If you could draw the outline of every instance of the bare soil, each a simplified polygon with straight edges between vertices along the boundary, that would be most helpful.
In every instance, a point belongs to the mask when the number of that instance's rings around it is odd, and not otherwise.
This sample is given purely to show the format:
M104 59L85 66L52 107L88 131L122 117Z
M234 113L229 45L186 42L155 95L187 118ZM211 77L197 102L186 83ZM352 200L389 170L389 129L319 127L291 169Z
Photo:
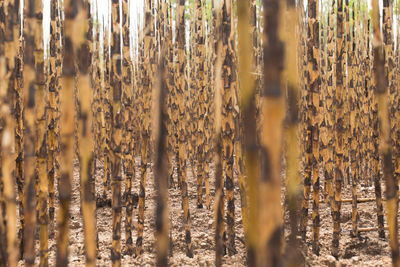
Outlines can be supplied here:
M362 232L359 237L352 237L350 233L352 228L352 208L351 203L342 203L341 212L341 226L340 251L339 259L337 260L332 256L330 251L332 240L332 221L331 210L329 204L321 203L320 208L321 229L320 230L320 241L321 247L320 256L317 256L312 253L311 242L311 235L312 225L310 220L307 239L309 242L306 247L306 266L391 266L391 256L388 238L389 234L387 230L385 231L386 239L379 238L378 231ZM358 203L359 219L359 228L368 228L373 227L377 228L377 223L376 206L375 202L369 202L365 203ZM358 187L358 198L368 198L375 197L374 188L371 182L366 181L361 183ZM345 181L343 191L343 199L351 199L351 185ZM384 204L384 211L386 209Z
M330 253L332 237L332 221L330 208L328 204L320 203L320 217L321 221L320 236L321 249L319 257L313 254L311 248L311 231L312 223L309 219L307 243L303 245L302 252L305 259L305 266L390 266L391 262L388 240L388 233L386 230L386 239L379 239L377 231L361 233L360 237L352 238L350 234L352 224L351 219L351 203L342 204L341 223L340 257L337 261ZM188 258L185 253L183 218L183 211L181 207L181 195L178 188L169 189L170 224L172 237L172 255L169 259L170 266L214 266L215 253L214 246L214 209L209 210L205 208L197 208L196 201L196 180L193 174L197 171L189 165L187 171L189 186L189 199L192 224L192 239L194 254L194 258ZM155 224L155 194L151 167L149 167L147 174L144 235L143 247L144 251L143 255L136 257L125 254L125 209L123 209L121 230L122 234L121 241L123 251L122 266L154 266L155 262L154 230ZM71 208L69 260L71 266L84 266L85 261L84 252L84 245L83 224L80 209L79 174L78 166L75 170ZM106 206L97 209L98 253L97 266L111 266L112 221L111 208ZM240 208L239 188L236 182L235 187L236 220L235 221L237 254L233 256L226 255L223 260L224 266L246 266L246 255ZM375 202L359 203L359 227L377 227ZM363 184L358 186L359 198L374 197L374 187L370 184ZM54 267L56 247L54 236L49 241L49 265ZM100 162L96 175L96 190L99 196L102 192L102 171ZM137 209L133 210L133 240L136 241ZM351 185L344 183L343 198L351 198ZM137 170L132 193L138 193L139 183L139 173ZM210 185L211 189L211 199L213 205L214 189L213 174L211 174ZM140 161L137 157L135 165L138 170ZM40 246L37 240L36 246L37 252ZM19 261L19 266L24 266L23 261ZM286 213L285 220L289 220ZM308 213L311 214L311 205ZM36 258L37 264L40 258Z

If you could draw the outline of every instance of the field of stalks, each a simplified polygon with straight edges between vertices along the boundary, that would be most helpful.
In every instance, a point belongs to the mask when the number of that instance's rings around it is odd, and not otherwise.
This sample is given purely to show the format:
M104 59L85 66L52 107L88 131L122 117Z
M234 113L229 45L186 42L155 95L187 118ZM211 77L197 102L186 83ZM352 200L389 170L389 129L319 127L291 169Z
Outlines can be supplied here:
M34 0L0 0L0 267L33 266L248 266L252 267L301 266L400 266L398 222L400 163L400 55L400 0Z

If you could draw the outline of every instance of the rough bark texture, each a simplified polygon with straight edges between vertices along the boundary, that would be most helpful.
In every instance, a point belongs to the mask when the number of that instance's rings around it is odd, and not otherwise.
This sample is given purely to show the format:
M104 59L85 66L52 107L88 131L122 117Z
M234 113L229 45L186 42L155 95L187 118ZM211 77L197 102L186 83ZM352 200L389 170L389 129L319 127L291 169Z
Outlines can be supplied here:
M235 218L234 194L233 167L234 159L233 155L234 131L234 127L233 112L234 106L233 98L236 79L233 69L234 59L234 45L233 16L233 4L231 0L224 0L222 6L222 57L223 62L222 77L223 85L222 92L222 122L221 135L222 133L223 155L222 159L223 161L223 175L225 178L225 183L227 207L226 219L228 242L227 247L229 255L232 255L236 253L235 244L234 218Z
M122 206L121 191L122 175L121 156L122 126L123 124L121 110L121 99L122 94L121 75L122 68L121 61L121 42L120 34L121 30L120 19L120 4L118 0L112 0L112 18L111 31L112 35L111 44L111 76L112 98L112 123L110 144L111 160L110 158L111 168L111 179L112 197L111 201L112 205L113 229L113 238L111 252L111 258L113 266L121 266L121 216Z
M44 63L43 38L43 27L42 29L43 16L42 12L43 8L42 1L36 0L35 3L35 19L36 17L34 28L35 44L34 55L35 59L36 81L35 100L36 98L35 107L36 131L35 148L36 164L38 179L38 190L37 194L38 198L37 209L39 210L38 215L38 223L40 227L39 233L40 247L40 266L48 266L48 207L47 203L48 191L47 160L47 142L46 105L47 93L45 89L46 79Z
M178 152L177 159L178 163L177 165L178 179L178 183L181 182L180 187L181 189L184 225L185 231L186 253L187 257L193 257L192 243L191 238L191 225L188 195L187 174L186 161L185 159L187 155L186 150L186 129L185 116L186 112L185 105L185 96L188 89L184 71L185 71L186 62L185 43L185 24L184 22L185 0L179 0L176 12L176 24L177 54L177 59L176 74L178 75L177 80L177 103L179 115L178 114L177 129L177 154Z
M133 202L132 200L133 196L131 191L132 187L132 181L135 171L133 161L133 149L135 140L133 138L133 128L132 97L131 78L132 74L131 65L132 65L130 53L129 15L128 0L123 0L122 5L123 55L122 68L122 109L124 125L123 128L123 166L125 177L125 190L123 199L125 203L126 211L126 218L125 231L127 236L126 241L127 251L130 256L133 252L132 229L132 208Z
M333 228L332 251L332 255L337 258L339 253L340 223L341 195L342 185L344 177L343 171L344 143L344 122L344 90L343 67L343 52L344 54L343 39L344 28L343 19L343 2L338 0L337 9L337 26L336 49L336 91L335 95L336 113L335 150L335 163L336 161L334 180L334 200L332 204Z
M15 143L14 138L14 133L15 123L13 113L13 99L12 97L13 89L16 83L16 71L20 71L16 63L18 25L18 12L19 6L18 1L13 0L8 2L3 8L5 8L5 22L4 20L4 13L0 22L3 34L0 34L1 42L5 42L0 47L0 55L0 78L3 80L0 83L0 100L1 110L2 132L0 141L1 151L1 168L0 166L1 174L0 182L2 185L2 205L6 209L1 211L5 216L5 232L0 233L6 236L7 258L3 262L8 266L17 266L18 255L17 224L17 215L16 210L17 206L14 175L14 161L15 151L13 147Z
M24 102L24 126L25 130L24 147L24 168L25 186L24 207L25 223L23 237L23 245L24 247L23 254L26 266L33 266L35 257L34 246L35 239L34 234L36 222L35 209L36 202L35 195L35 188L34 184L35 170L34 168L35 164L34 144L35 122L34 112L35 102L35 93L36 89L35 78L35 71L34 67L35 61L33 53L35 44L33 27L34 23L34 17L35 7L34 9L35 0L24 1L24 15L26 23L25 30L24 78L24 93L25 97Z

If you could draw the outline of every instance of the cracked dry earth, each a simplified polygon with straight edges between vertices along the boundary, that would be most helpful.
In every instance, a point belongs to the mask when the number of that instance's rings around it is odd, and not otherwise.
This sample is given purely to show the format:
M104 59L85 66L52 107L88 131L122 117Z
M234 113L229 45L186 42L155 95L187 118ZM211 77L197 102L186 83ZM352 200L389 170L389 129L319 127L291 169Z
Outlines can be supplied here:
M332 222L329 204L320 203L320 240L321 248L319 257L313 254L311 248L311 233L312 223L310 218L308 226L307 244L303 244L302 253L305 259L305 266L391 266L390 249L388 243L388 231L386 231L386 239L380 239L376 231L364 233L358 238L351 238L350 233L352 224L351 219L351 204L342 204L341 214L341 224L342 228L340 244L340 258L337 260L331 256L330 251L332 236ZM187 171L189 186L189 200L192 225L192 238L194 257L190 258L186 257L185 250L183 220L183 212L181 206L181 195L178 188L169 188L169 201L170 223L172 238L172 255L169 259L170 266L214 266L215 253L214 232L214 211L205 208L199 209L196 204L196 170L189 165ZM136 258L123 252L122 266L154 266L155 262L154 230L155 226L155 193L151 168L149 166L147 174L143 254ZM78 168L76 165L73 184L73 193L71 205L69 258L70 266L84 266L85 261L84 252L84 246L83 223L80 208L79 177ZM111 266L112 219L111 207L106 206L97 209L98 251L97 266ZM238 253L233 256L224 255L223 266L246 266L246 255L240 208L240 201L237 180L235 176L235 202L236 208L235 212L236 248ZM370 203L359 203L359 227L376 227L377 223L375 207L375 202ZM374 197L374 189L372 182L358 186L359 198ZM55 266L56 243L53 235L49 240L49 266ZM96 172L96 189L98 195L102 192L102 167L100 163ZM122 212L121 238L122 250L125 251L125 208ZM133 240L136 241L137 209L133 210ZM350 184L344 183L343 198L351 198ZM210 179L211 199L211 207L213 206L214 188L214 178L212 172ZM139 172L137 172L133 184L133 193L138 193L139 183ZM285 211L285 225L288 225L288 215ZM139 167L140 159L136 158L135 165ZM37 239L36 244L36 251L39 251L39 243ZM24 266L23 261L19 261L19 266ZM38 256L35 263L39 263ZM308 213L311 214L311 205ZM285 230L286 237L289 234ZM121 191L124 192L124 185Z

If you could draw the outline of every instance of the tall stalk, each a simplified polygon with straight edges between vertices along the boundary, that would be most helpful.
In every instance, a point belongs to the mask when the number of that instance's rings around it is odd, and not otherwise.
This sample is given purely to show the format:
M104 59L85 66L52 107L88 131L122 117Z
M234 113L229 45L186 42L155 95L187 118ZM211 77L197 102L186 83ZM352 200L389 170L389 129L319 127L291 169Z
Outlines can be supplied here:
M355 24L354 18L355 14L354 1L350 6L350 13L352 18L353 26L350 32L348 48L348 55L347 59L348 63L348 72L349 86L348 90L349 98L349 115L350 119L349 130L349 142L348 140L350 146L349 151L351 174L350 181L351 179L352 189L352 236L358 236L358 214L357 199L358 195L357 190L357 186L359 179L359 169L360 163L359 156L357 152L357 137L362 138L357 132L357 123L359 122L358 115L359 114L357 109L358 105L357 100L358 102L359 97L357 95L355 83L355 56L356 52L355 37Z
M48 194L47 158L48 157L47 148L47 141L46 104L47 93L46 90L46 77L44 72L43 29L43 5L41 0L35 0L35 18L36 18L34 26L35 46L34 52L35 60L36 79L35 102L36 129L35 152L39 184L38 189L38 204L37 209L39 209L38 219L38 223L40 227L40 266L48 266L48 206L47 202Z
M166 46L164 42L161 45L161 56L158 70L159 78L156 87L155 95L157 95L156 104L157 114L154 119L155 151L154 164L155 162L155 178L156 200L156 231L155 235L157 242L156 241L157 253L156 265L162 267L168 265L169 239L168 206L168 193L167 148L167 136L166 121L167 117L166 110L166 101L165 101L167 92L166 75Z
M390 134L390 121L388 97L388 90L387 90L389 82L385 76L385 64L383 54L383 50L384 46L383 37L387 40L390 36L382 36L380 28L380 20L378 0L374 0L372 3L373 8L372 12L373 28L373 42L372 40L374 61L373 60L374 70L375 94L377 99L378 109L379 131L379 151L382 158L383 172L383 176L385 180L386 186L387 215L389 230L391 252L392 254L392 262L393 266L400 266L400 258L398 236L398 224L397 220L398 206L398 182L394 174L392 159L392 148ZM384 0L384 8L388 8L391 7L390 1ZM384 25L388 24L389 17L385 16L383 21ZM392 73L391 66L389 66L388 73Z
M135 140L133 138L133 126L132 101L131 78L132 74L131 65L132 65L130 53L129 15L129 11L128 0L124 0L122 3L122 28L123 44L122 77L122 109L124 125L123 128L123 166L125 178L125 187L124 198L126 210L126 218L125 222L126 240L127 251L130 256L133 252L132 229L132 192L131 194L132 186L132 181L135 172L134 169L133 148Z
M289 255L289 263L294 266L302 263L298 251L299 243L297 239L298 231L298 213L299 209L298 198L300 194L299 186L301 182L301 178L299 170L300 166L300 143L298 137L300 120L299 103L299 77L296 59L297 51L296 29L298 17L298 9L297 11L295 0L286 0L287 10L286 14L289 19L287 26L288 32L287 32L285 49L285 76L287 80L287 104L288 110L286 116L287 129L285 134L288 151L286 152L287 166L287 186L288 206L290 221L290 234L288 247Z
M62 87L60 95L61 102L60 109L61 114L60 123L61 146L63 150L61 154L61 174L58 187L59 193L60 206L58 214L57 225L58 230L57 243L56 266L68 266L69 225L69 210L71 197L73 170L74 146L74 130L75 126L74 117L74 110L70 107L74 107L74 95L75 81L77 70L74 65L81 60L82 56L79 52L80 48L80 44L84 42L85 38L85 31L79 31L79 35L75 31L76 27L81 27L87 23L87 14L82 0L64 0L65 23L64 21L64 40L62 72ZM61 33L63 29L61 25Z
M57 89L58 89L59 77L56 68L57 44L58 37L57 36L57 31L56 18L58 14L57 5L57 0L51 0L50 17L51 17L50 28L50 61L48 83L49 83L48 94L48 111L47 115L48 133L48 155L47 159L49 187L49 211L50 231L53 231L54 220L55 206L55 161L54 159L56 151L55 142L55 122L57 115L57 104L56 99L59 93Z
M326 201L332 206L334 199L333 181L334 177L334 144L335 136L333 131L334 127L335 116L333 106L334 108L334 93L336 84L335 81L335 39L334 41L335 31L334 29L335 25L335 12L336 4L335 0L331 0L330 11L328 15L328 21L327 52L327 70L328 70L326 98L324 102L325 106L325 116L327 132L328 136L327 147L327 153L325 161L325 168L326 170L324 174L326 183L327 195Z
M185 158L187 156L186 145L186 141L185 116L186 112L185 107L185 97L188 87L185 75L186 58L185 47L185 21L184 17L185 11L185 0L180 0L177 4L176 17L176 29L177 51L177 64L176 68L177 80L177 94L178 102L177 100L178 111L177 132L178 136L177 141L177 151L178 155L177 158L178 162L177 167L178 176L181 183L180 185L182 201L184 225L185 232L186 254L189 257L193 257L191 234L191 223L189 205L188 193L187 165Z
M24 44L22 35L20 35L18 42L18 55L16 60L15 69L16 72L15 77L15 96L14 113L16 122L15 133L16 176L16 180L18 191L19 224L18 233L18 237L20 258L23 258L24 236L23 238L25 221L24 216L24 147L24 120L23 116L24 102L24 95L23 74L24 66L23 61L24 51Z
M281 197L280 175L281 171L281 164L283 127L282 126L284 116L285 108L282 85L282 69L278 66L282 66L284 62L284 45L279 37L280 29L281 1L275 0L263 0L264 32L264 39L263 48L264 56L263 60L264 70L264 86L261 92L262 110L262 128L260 157L262 166L259 190L260 194L260 250L260 259L259 263L263 266L276 266L280 264L281 260L281 253L283 226L282 210L280 205Z
M143 31L143 41L141 49L142 57L142 75L141 80L142 84L141 93L141 111L142 113L140 134L141 140L141 164L139 201L138 232L136 243L136 251L135 249L136 256L142 254L143 250L144 212L145 207L146 185L146 178L148 163L148 157L150 149L150 123L151 91L153 83L155 60L156 60L155 53L155 36L154 29L153 4L153 0L145 0L145 27Z
M112 239L111 258L113 266L121 266L121 213L122 209L121 190L122 174L121 157L121 147L123 120L121 112L122 87L121 80L121 40L120 35L121 31L120 20L120 5L119 1L112 1L112 13L111 36L111 74L112 100L112 113L111 111L112 120L111 137L109 146L111 154L110 160L111 166L111 179L112 197L111 201L112 205L112 233L113 231Z
M5 13L6 16L4 28L3 42L4 54L0 53L0 64L2 64L0 74L2 81L0 84L0 98L2 127L3 127L0 141L1 151L1 181L3 188L3 197L5 206L6 232L1 234L6 234L7 244L7 258L3 260L9 266L17 266L18 260L17 220L16 207L17 209L16 200L15 181L13 177L15 152L14 147L14 135L15 121L12 115L13 103L12 94L16 79L16 71L18 71L18 65L16 69L17 42L18 26L18 11L19 7L18 2L14 0L7 3Z
M24 16L26 23L24 29L25 42L24 65L24 129L24 178L25 182L24 189L25 193L24 200L24 209L25 223L23 237L23 254L26 266L33 266L35 259L35 252L34 248L35 236L34 236L36 221L35 208L36 204L35 181L35 143L34 134L36 130L34 109L35 105L35 93L36 89L35 76L35 61L33 52L35 47L33 26L35 25L35 0L24 1Z
M95 266L96 256L96 208L94 196L94 160L93 130L92 126L93 118L92 114L93 94L91 77L93 69L90 65L92 54L93 22L90 16L90 9L89 4L85 3L82 7L83 18L80 26L85 38L79 40L77 44L77 56L78 77L77 79L78 89L79 113L77 117L79 119L78 123L79 149L80 164L81 168L80 170L81 208L84 226L84 239L86 262L86 266Z
M233 170L234 157L233 156L234 130L233 109L234 102L233 102L235 79L233 70L234 58L234 50L233 11L233 2L230 0L224 0L222 6L222 47L223 59L222 80L224 83L222 93L222 126L221 130L222 135L223 153L223 174L225 178L227 209L226 219L228 240L227 246L229 255L232 255L236 253L235 244L235 233L234 229L235 223L235 216Z
M214 103L215 113L214 128L215 126L214 145L215 153L213 159L215 163L215 190L216 188L214 207L215 229L215 265L218 267L222 265L222 259L226 252L226 236L224 220L224 211L225 207L224 202L224 194L222 160L222 134L221 130L222 116L222 98L221 100L223 83L222 78L222 66L223 62L222 53L223 46L222 45L222 8L221 3L214 0L212 4L212 14L214 35L215 41L213 50L217 56L214 67L214 71L215 77L213 87L214 85Z
M343 161L345 151L344 142L344 133L345 129L344 120L344 102L345 94L344 90L343 67L344 44L343 39L344 35L343 12L343 1L338 1L337 8L337 20L336 24L337 26L336 49L336 66L335 70L336 78L336 91L335 95L336 111L336 117L335 146L336 156L335 160L336 162L334 182L334 200L332 204L333 228L332 250L331 252L333 256L337 258L339 254L340 224L341 195L342 186L344 177L343 170L344 166Z
M197 102L198 116L197 121L196 142L195 146L197 149L197 207L203 207L203 184L205 177L207 174L204 169L206 163L205 160L205 135L204 122L206 114L206 95L207 91L205 85L205 40L205 35L203 15L203 9L204 1L196 0L195 3L195 9L196 19L195 23L196 27L196 53L195 57L196 67L196 87L198 103Z

